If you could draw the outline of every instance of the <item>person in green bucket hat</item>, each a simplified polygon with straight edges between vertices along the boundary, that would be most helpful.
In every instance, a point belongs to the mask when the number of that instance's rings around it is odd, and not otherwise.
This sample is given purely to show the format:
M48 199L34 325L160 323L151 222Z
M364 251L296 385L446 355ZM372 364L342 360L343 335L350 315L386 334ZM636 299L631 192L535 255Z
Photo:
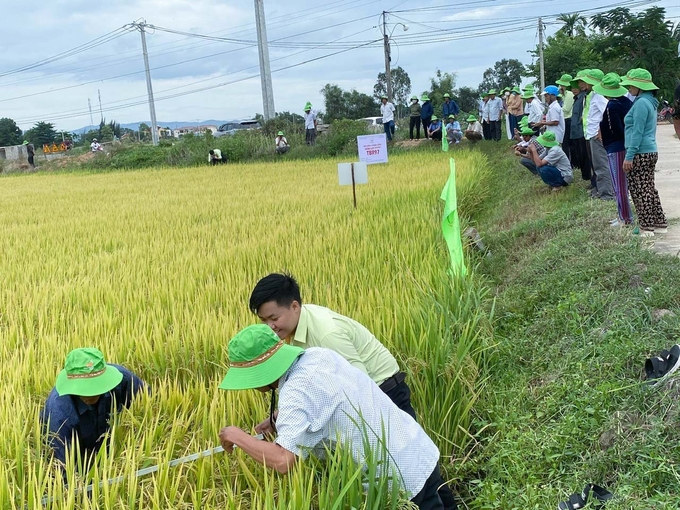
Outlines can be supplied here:
M411 140L415 139L414 138L414 128L416 132L416 139L420 139L421 123L421 106L417 96L413 95L410 99L409 112L410 115L409 120L409 135Z
M623 170L627 175L630 193L637 214L640 236L649 236L667 233L667 220L661 204L658 192L655 187L655 169L658 158L658 152L656 140L656 121L659 102L655 96L658 90L649 71L641 67L629 71L620 83L635 97L632 107L625 118L625 159L623 163Z
M488 123L489 139L500 141L501 137L501 119L503 114L504 108L502 99L496 95L496 89L491 89L488 93L489 98L484 107L483 120Z
M618 217L609 223L612 227L616 227L633 223L633 216L628 197L628 190L626 174L623 170L623 163L625 159L625 118L632 106L631 100L627 96L629 91L620 85L620 77L615 73L607 73L600 82L593 87L594 92L598 93L608 100L600 127L600 135L607 154L608 160L615 196L617 203Z
M290 150L290 146L285 136L283 131L278 131L277 135L275 139L275 150L277 155L282 155L286 153Z
M555 82L559 86L559 90L562 97L562 111L565 124L565 128L562 146L563 149L568 158L572 161L571 152L571 140L570 136L571 128L571 119L573 114L574 94L572 91L571 83L573 79L571 75L565 73Z
M317 113L312 109L312 105L310 102L306 102L304 109L305 132L306 144L311 146L315 145L316 135L317 137L317 130L318 122Z
M580 70L571 82L571 88L574 95L574 103L572 109L572 113L570 129L570 157L573 166L580 169L582 180L591 181L591 187L594 186L591 180L592 174L592 168L587 143L585 138L584 115L585 101L588 94L587 89L587 84L580 79L588 70Z
M571 164L552 131L547 131L537 137L536 142L548 150L541 157L535 145L528 145L528 154L533 165L535 165L535 170L529 167L530 171L540 176L544 183L551 187L553 191L559 191L573 181L573 174Z
M528 126L533 129L538 136L539 128L535 125L540 123L543 119L544 114L543 110L543 106L539 100L536 97L534 90L532 86L528 86L524 91L522 97L526 102L525 111L527 115Z
M483 129L481 124L478 120L476 116L470 114L466 120L468 124L464 134L465 138L469 140L474 143L483 140Z
M366 459L377 454L382 461L377 465L378 476L398 477L400 488L407 492L413 503L420 508L443 508L437 488L446 485L441 476L439 465L439 450L413 418L398 408L370 377L332 350L315 347L305 349L287 344L266 324L257 324L241 330L228 342L229 369L219 388L225 390L255 390L272 393L270 416L272 427L270 441L259 440L236 426L223 427L219 433L220 442L228 454L237 446L255 461L284 474L290 472L300 459L305 459L319 447L329 442L337 442L350 453L356 462L367 470ZM275 411L275 391L279 391L278 412ZM382 444L382 453L375 449ZM455 508L454 500L448 508ZM438 506L429 503L437 501Z
M107 364L101 351L95 348L79 348L71 351L66 358L64 368L58 375L55 386L49 394L40 418L47 435L47 441L53 452L54 456L63 472L70 452L80 452L82 463L84 471L101 447L107 445L111 413L120 412L123 407L129 407L136 396L147 388L144 382L129 370L119 365Z
M518 143L513 146L514 154L520 157L526 157L528 153L528 147L530 143L534 142L536 138L535 134L533 130L527 126L524 126L517 130L517 137ZM540 149L544 150L543 148Z
M441 120L435 115L432 115L431 122L428 128L427 133L429 138L433 140L440 141L442 140L442 133L443 125Z
M428 132L432 119L434 112L433 106L428 95L424 93L421 98L422 103L421 107L420 116L424 132L426 138L429 138Z
M511 136L515 135L519 126L519 121L523 118L524 112L524 104L521 95L521 91L517 85L511 89L510 94L506 100L506 105L508 117L508 123Z

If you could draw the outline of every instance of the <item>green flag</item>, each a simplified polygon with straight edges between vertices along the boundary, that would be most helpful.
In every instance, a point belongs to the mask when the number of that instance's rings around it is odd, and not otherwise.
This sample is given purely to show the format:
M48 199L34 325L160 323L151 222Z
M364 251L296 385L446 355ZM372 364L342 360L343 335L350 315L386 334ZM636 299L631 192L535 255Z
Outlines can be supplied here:
M443 236L447 244L451 260L451 271L454 276L465 276L467 272L464 260L459 218L457 208L455 161L450 157L450 176L443 190L440 198L445 201L442 223L442 230Z
M448 152L449 148L448 140L446 136L446 132L444 128L443 130L442 135L442 151L447 152Z

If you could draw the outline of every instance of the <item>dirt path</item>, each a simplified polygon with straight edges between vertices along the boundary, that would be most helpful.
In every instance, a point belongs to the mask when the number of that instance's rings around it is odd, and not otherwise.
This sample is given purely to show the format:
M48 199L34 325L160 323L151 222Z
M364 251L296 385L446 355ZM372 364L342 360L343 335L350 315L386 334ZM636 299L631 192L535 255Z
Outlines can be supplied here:
M664 123L657 126L657 140L659 155L657 166L657 172L655 176L656 186L659 192L662 205L670 224L668 234L655 236L653 249L659 252L680 256L680 140L676 139L672 124Z

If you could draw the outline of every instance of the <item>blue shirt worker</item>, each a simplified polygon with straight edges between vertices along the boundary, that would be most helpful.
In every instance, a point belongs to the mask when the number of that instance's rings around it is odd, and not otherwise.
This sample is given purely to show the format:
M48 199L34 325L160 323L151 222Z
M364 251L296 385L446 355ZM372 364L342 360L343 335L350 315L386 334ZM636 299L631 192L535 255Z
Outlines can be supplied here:
M441 141L442 137L442 122L437 116L433 116L430 124L427 131L428 137L432 139Z
M413 418L398 408L367 374L349 364L342 356L329 349L314 347L307 349L287 344L266 324L248 326L231 339L228 346L230 367L219 388L225 390L239 390L256 389L262 392L272 391L272 404L275 391L279 391L278 416L271 434L276 434L273 442L259 440L234 425L220 429L219 438L225 451L231 454L236 445L254 460L282 474L292 471L297 462L330 442L335 442L350 453L356 463L368 470L369 463L377 467L377 475L390 477L389 484L395 479L414 504L422 510L448 510L457 508L455 502L445 507L437 490L445 483L440 473L438 448Z
M458 144L462 139L463 135L460 124L456 119L455 121L455 116L452 114L448 116L448 121L446 125L446 131L447 141L450 143L454 143Z
M450 98L450 93L445 93L443 97L444 97L444 103L442 109L443 118L447 118L451 115L458 115L460 111L458 104Z
M119 412L123 407L129 407L134 397L146 387L145 383L137 376L122 366L106 363L102 352L95 348L80 348L72 351L67 355L64 368L58 375L55 386L50 393L41 416L41 420L48 434L47 440L62 468L66 465L69 450L75 448L80 452L84 467L107 441L107 433L110 428L109 419L113 411Z
M427 94L423 94L421 98L422 103L420 115L422 122L423 128L426 138L429 138L428 131L433 117L434 111L432 104Z

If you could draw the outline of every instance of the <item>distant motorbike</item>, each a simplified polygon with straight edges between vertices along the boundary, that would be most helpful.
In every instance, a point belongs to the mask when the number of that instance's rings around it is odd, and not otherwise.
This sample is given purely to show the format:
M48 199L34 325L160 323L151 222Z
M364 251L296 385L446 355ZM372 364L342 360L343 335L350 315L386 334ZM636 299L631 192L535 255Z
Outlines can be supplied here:
M658 112L657 117L657 122L661 122L666 121L672 124L673 120L674 110L670 105L669 102L664 100L662 109Z

